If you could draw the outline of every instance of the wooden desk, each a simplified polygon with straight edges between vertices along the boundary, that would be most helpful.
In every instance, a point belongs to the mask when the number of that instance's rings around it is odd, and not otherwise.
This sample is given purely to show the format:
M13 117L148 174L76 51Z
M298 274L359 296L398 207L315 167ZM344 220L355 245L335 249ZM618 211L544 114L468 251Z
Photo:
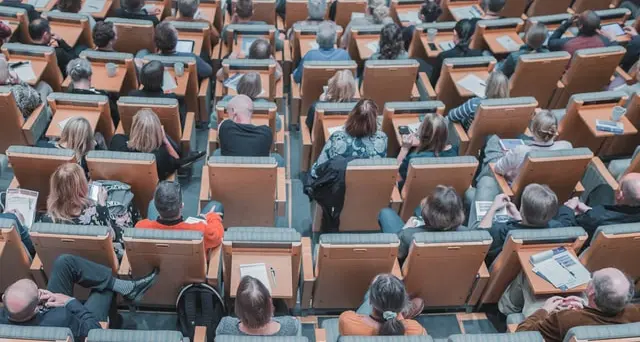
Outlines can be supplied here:
M443 32L439 32L434 38L433 44L435 44L436 50L432 49L429 45L428 37L426 33L420 33L420 39L425 50L426 55L429 59L433 59L437 58L439 54L443 52L443 51L439 45L440 43L449 41L453 42L454 38L453 31L447 31Z
M92 64L92 70L91 87L111 93L120 94L127 72L126 65L122 64L117 64L116 73L115 77L108 77L106 68L104 64ZM62 88L67 89L71 82L70 77L67 77L62 84Z
M372 51L367 45L372 42L379 43L379 35L352 35L352 38L356 40L357 49L361 60L366 60L370 58L373 54L378 51Z
M401 20L400 15L401 14L407 14L413 12L419 17L421 6L420 4L408 4L404 5L400 4L396 4L396 11L398 22L400 22L403 27L406 27L417 24L417 22L403 21Z
M292 274L292 264L291 255L281 254L254 254L246 252L237 252L232 254L231 276L230 285L230 293L231 297L235 297L239 283L241 279L240 274L240 266L244 264L263 263L267 266L267 274L270 279L271 295L274 298L284 298L289 299L293 297ZM273 275L270 270L273 270Z
M197 56L200 56L203 48L203 40L204 38L202 32L187 32L178 30L178 40L190 40L194 42L192 53L193 53ZM208 55L210 53L211 46L209 47Z
M466 18L462 17L461 17L454 13L454 10L457 8L467 7L472 6L480 13L480 17L481 19L483 15L484 17L484 12L481 7L477 4L468 4L470 3L462 4L455 4L449 3L448 6L448 10L450 11L451 15L454 19L455 22L459 21ZM470 19L472 18L467 18Z
M55 21L50 23L52 33L59 35L69 46L74 47L77 43L83 31L83 27L75 24L74 24Z
M12 56L16 58L10 58L9 62L11 63L25 61L23 62L30 61L31 63L32 69L36 78L27 82L30 85L35 87L41 79L46 68L48 64L48 62L37 57L32 58L30 59L23 56Z
M44 7L38 7L34 6L35 10L39 12L46 12L50 11L54 8L58 1L56 0L49 0L45 5ZM29 4L29 1L27 0L22 0L22 4Z
M88 120L93 131L95 132L97 124L99 120L100 116L100 111L88 111L85 109L80 110L68 109L58 109L55 113L49 126L46 132L46 136L49 138L60 138L62 131L59 126L58 123L68 118L77 117L83 117Z
M199 12L200 18L205 19L213 25L216 14L216 10L217 10L215 6L205 6L201 3L198 10Z
M581 120L589 129L594 138L601 138L617 136L615 133L599 131L596 128L596 120L611 120L611 108L583 108L578 111ZM622 135L632 135L637 133L638 131L628 119L626 115L621 118L620 122L622 122L624 127L624 131Z
M100 11L96 12L81 12L92 16L93 18L102 20L102 19L106 18L112 6L112 4L113 0L106 0L104 6ZM82 0L83 7L86 0ZM56 2L58 1L54 1L54 3Z
M402 116L398 117L393 117L392 120L393 127L397 143L401 147L403 142L402 137L397 129L401 126L406 126L420 122L420 115L416 114L406 114L408 115L403 114Z
M477 70L473 71L467 70L462 70L458 71L451 72L451 77L454 83L459 96L466 99L475 96L475 94L463 87L456 83L463 78L470 74L474 74L475 75L486 82L489 76L489 72L485 70L481 71Z
M551 249L549 248L529 248L525 249L518 250L518 257L523 270L535 296L542 295L555 295L562 294L581 293L585 291L588 285L586 284L564 291L557 288L547 281L533 272L533 266L530 262L530 257L537 253ZM568 249L570 253L576 256L574 251Z
M169 92L173 93L180 97L182 97L186 96L189 75L186 64L185 66L185 70L184 74L180 77L176 77L173 67L167 68L166 66L165 69L175 80L178 87Z
M518 50L524 43L516 31L512 30L491 30L482 35L485 41L494 55L505 55ZM495 39L503 36L509 36L515 43L513 49L507 49Z
M325 143L328 140L331 134L329 132L329 128L337 127L339 126L343 126L347 120L347 115L338 115L334 116L325 116L322 122L323 126L323 130L325 139Z

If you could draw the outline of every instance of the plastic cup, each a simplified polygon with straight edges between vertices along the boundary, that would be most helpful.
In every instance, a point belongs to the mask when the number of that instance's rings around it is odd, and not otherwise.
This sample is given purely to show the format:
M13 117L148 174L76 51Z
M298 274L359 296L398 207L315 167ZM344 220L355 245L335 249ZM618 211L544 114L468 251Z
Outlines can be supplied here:
M184 75L184 64L180 62L178 62L174 64L174 70L177 77L180 77Z
M614 121L619 121L626 113L626 108L619 106L615 106L612 111L611 118Z
M106 66L107 76L110 77L115 77L116 75L117 69L117 65L113 63L106 63L105 68Z

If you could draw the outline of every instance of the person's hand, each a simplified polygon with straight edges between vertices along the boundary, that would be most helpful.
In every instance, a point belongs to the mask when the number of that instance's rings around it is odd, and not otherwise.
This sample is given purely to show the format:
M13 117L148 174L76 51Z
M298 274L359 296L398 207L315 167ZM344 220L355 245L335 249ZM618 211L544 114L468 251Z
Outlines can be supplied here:
M413 228L418 226L419 224L417 217L413 216L409 218L405 224L402 229Z
M14 214L23 226L25 223L25 219L23 215L17 210L16 209L12 209L4 212L7 213Z
M579 14L575 14L570 18L570 22L573 24L574 24L578 21L579 17Z
M58 40L52 38L49 43L48 45L51 47L55 48L59 47L59 45Z
M564 203L565 206L573 210L577 210L576 209L580 203L580 199L579 201L578 197L573 197Z
M542 307L547 313L551 313L557 310L559 306L564 303L563 302L564 298L559 296L553 296L546 300L546 301Z
M62 39L60 36L55 33L52 33L51 35L51 39L58 41Z
M47 290L42 289L38 289L39 293L38 297L39 299L39 304L44 304L49 301L49 300L53 295L53 293Z
M502 209L509 203L510 203L510 199L507 195L503 194L498 194L494 199L494 200L492 204L492 208L496 211L498 211Z
M50 296L48 300L45 304L46 307L50 308L59 307L63 307L69 300L73 299L72 297L59 293L50 293Z
M634 37L638 35L638 34L637 30L633 27L627 26L628 27L624 27L623 29L628 36Z
M563 299L563 301L562 306L566 308L566 309L577 310L584 308L586 304L583 298L582 298L575 296L570 296Z
M516 220L521 221L522 219L521 215L514 203L510 202L509 201L506 205L507 212L509 216Z
M419 141L415 134L407 134L405 135L401 135L403 141L402 143L402 147L405 148L410 148L419 145Z

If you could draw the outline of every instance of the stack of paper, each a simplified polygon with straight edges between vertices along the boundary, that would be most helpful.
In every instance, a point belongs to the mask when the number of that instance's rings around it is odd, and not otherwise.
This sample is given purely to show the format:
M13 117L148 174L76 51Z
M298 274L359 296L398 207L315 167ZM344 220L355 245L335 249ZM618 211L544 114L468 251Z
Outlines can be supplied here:
M38 192L25 189L14 188L12 189L7 189L6 194L5 212L16 211L20 213L25 220L24 225L29 229L34 221L37 204Z
M373 52L378 52L379 46L379 42L375 41L367 43L367 47Z
M19 79L23 81L24 82L28 82L36 79L36 76L33 70L32 65L30 61L27 61L22 63L15 67L11 66L11 70L15 72Z
M164 92L170 92L176 89L177 87L177 82L175 78L167 71L165 69L163 77L163 83L162 88Z
M497 37L496 40L499 44L503 46L506 50L511 51L516 51L520 48L520 44L519 44L515 41L508 35L502 35L504 36Z
M267 271L267 266L263 263L257 263L253 264L240 264L240 274L241 278L246 276L250 276L260 281L267 289L271 294L271 282L269 279L269 275ZM271 276L275 285L275 272L271 267Z
M491 201L476 201L475 203L476 213L476 217L478 222L482 220L487 213L491 206L493 202ZM493 219L493 222L506 222L509 218L506 208L505 207L498 211L497 211Z
M578 261L576 257L572 254L564 247L560 247L552 250L536 254L530 257L530 263L534 266L532 270L541 277L547 280L557 288L564 291L587 283L591 278L589 271Z
M85 13L95 13L100 12L103 10L106 0L86 0L83 5L80 11L80 12Z
M462 87L475 94L476 96L484 98L486 90L486 82L474 74L469 74L458 81L457 84Z

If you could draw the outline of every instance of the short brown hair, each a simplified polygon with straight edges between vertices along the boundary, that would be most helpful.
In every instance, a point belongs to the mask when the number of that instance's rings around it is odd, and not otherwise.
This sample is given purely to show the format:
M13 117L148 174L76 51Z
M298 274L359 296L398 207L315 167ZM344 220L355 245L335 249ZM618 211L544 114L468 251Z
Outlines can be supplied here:
M168 52L174 50L177 44L178 38L177 32L173 26L170 22L162 22L156 26L154 38L155 44L158 49L163 52Z
M237 87L237 94L243 94L254 100L262 93L262 84L261 79L259 74L255 72L251 72L242 76L238 82Z
M238 16L239 17L243 19L249 19L252 17L253 13L253 4L252 0L237 0L235 10L235 12Z
M462 200L458 195L453 187L441 185L438 185L430 195L424 199L421 214L422 217L428 230L443 231L455 230L463 223L465 217Z
M274 309L271 297L268 290L262 282L255 278L250 276L244 276L241 280L238 286L235 302L235 314L246 327L251 329L255 329L263 327L271 321Z
M369 99L361 99L355 106L353 110L349 114L345 126L346 133L355 138L360 138L374 135L377 130L377 118L378 108L375 102Z
M78 13L81 9L82 8L82 4L81 0L59 0L58 4L57 5L58 9L62 12L74 13Z
M444 118L438 114L430 113L425 115L424 119L421 124L418 138L419 138L420 143L417 150L418 152L429 151L433 152L437 158L440 152L442 152L446 146L448 135L448 129Z
M546 226L551 219L557 214L558 208L558 199L555 193L546 185L542 185L533 183L526 186L521 196L521 206L520 211L523 218L527 224L538 226Z

